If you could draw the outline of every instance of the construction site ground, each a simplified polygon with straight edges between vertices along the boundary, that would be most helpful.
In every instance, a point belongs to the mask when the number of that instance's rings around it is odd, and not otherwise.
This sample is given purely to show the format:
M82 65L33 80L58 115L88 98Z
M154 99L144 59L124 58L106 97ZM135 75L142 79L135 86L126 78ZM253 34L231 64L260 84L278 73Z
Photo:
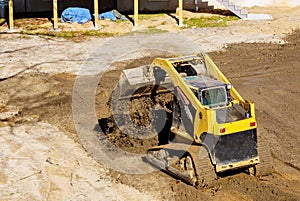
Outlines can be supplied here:
M34 36L17 33L0 35L0 196L1 200L300 200L299 126L300 84L300 8L256 8L248 9L253 13L269 13L275 18L271 21L233 21L226 27L179 29L172 24L174 19L170 17L170 21L162 24L169 31L179 33L199 44L204 51L208 53L240 93L244 97L255 102L259 131L268 142L274 162L274 174L259 178L240 172L221 177L212 188L197 189L159 171L148 174L124 174L99 163L84 149L76 132L73 120L72 107L72 95L75 80L82 65L92 52L110 38L90 37L77 42L60 38ZM110 112L107 102L123 68L133 64L135 60L116 62L114 71L107 72L99 85L95 102L98 118L109 118ZM155 141L143 142L118 135L115 128L107 137L122 149L136 153L144 153L146 146L152 146ZM153 58L149 55L138 59L140 64L150 63Z

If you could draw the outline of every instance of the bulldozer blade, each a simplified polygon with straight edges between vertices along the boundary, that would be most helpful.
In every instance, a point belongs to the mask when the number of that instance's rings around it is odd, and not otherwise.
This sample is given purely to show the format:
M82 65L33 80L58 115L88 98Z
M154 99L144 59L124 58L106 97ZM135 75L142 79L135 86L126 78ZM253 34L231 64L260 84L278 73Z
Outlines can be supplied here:
M166 170L166 167L167 163L161 160L156 158L156 157L151 154L147 154L146 157L147 160L153 165L159 169L164 170Z
M149 74L149 70L150 66L143 66L139 67L125 70L124 69L119 80L118 86L120 94L119 95L120 99L130 97L137 94L136 93L137 91L142 88L148 86L152 84L153 85L155 81L155 78Z
M167 85L170 84L170 80L165 81L164 83L160 83L160 87L156 87L155 89L155 83L156 85L155 78L153 73L153 69L149 66L151 65L145 65L147 66L143 66L130 69L123 70L123 72L120 77L118 85L119 90L118 88L119 93L118 95L120 100L125 99L133 98L137 98L143 96L147 96L152 95L153 91L154 90L155 90L155 94L165 93L170 92L171 85Z

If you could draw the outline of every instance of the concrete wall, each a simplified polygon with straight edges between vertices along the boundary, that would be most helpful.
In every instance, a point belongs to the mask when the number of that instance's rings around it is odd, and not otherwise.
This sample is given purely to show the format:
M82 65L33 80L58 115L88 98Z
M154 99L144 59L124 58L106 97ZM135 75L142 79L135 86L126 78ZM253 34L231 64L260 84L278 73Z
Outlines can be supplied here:
M229 0L243 7L248 7L259 6L263 7L272 6L286 6L293 7L300 6L300 0ZM163 10L161 9L170 10L175 10L178 5L178 0L139 0L139 10L143 11L148 10L154 11L155 10ZM126 11L133 10L133 0L117 0L117 6L118 10L122 11ZM216 0L197 0L199 9L203 8L206 6L204 2L208 1L208 5L213 6L215 7L213 8L225 8ZM185 9L189 10L190 9L194 10L196 6L195 4L195 0L183 0L184 6L183 4L184 8Z
M31 13L36 12L43 12L52 11L53 0L14 0L14 12L17 13L23 13L27 12ZM58 8L61 12L62 11L66 8L71 7L80 7L87 8L91 10L95 9L94 8L94 1L92 0L58 0ZM99 0L99 8L104 10L115 9L117 0Z
M139 0L139 10L142 11L147 11L164 10L176 10L176 9L178 6L178 0ZM133 0L117 0L117 9L120 11L132 11L133 9Z
M33 12L37 12L52 11L52 0L14 0L14 8L16 13ZM243 7L262 6L287 6L291 7L300 6L300 0L229 0ZM139 0L139 10L142 11L172 10L173 12L178 6L178 0ZM133 0L99 0L99 6L100 10L105 10L116 9L116 8L120 11L133 11ZM60 11L61 11L68 7L83 7L88 9L93 10L93 0L58 0L58 7ZM212 5L216 8L225 8L216 0L198 0L198 6L200 9L205 7L207 5L201 2L208 1L208 5ZM195 10L195 0L183 0L184 4L184 9L191 10Z
M284 6L295 7L300 5L300 1L298 0L239 0L242 6L248 7L257 6L276 6Z
M300 0L231 0L229 1L234 2L238 5L239 5L243 7L248 7L259 6L263 7L274 6L284 6L293 7L300 6ZM213 5L216 8L223 8L221 4L216 0L207 0L209 1L209 5Z
M53 4L52 0L25 0L26 6L26 12L37 12L50 11L52 10L52 6Z
M25 11L25 0L15 0L13 1L14 5L14 12L17 13L24 13Z

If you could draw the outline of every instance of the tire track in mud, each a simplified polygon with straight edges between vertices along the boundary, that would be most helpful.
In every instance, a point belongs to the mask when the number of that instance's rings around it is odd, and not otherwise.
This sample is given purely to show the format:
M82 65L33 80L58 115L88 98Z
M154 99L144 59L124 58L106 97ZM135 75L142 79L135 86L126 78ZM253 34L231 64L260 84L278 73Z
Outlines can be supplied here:
M234 84L238 90L243 96L252 100L256 103L259 122L261 127L268 131L266 135L271 145L273 156L286 149L280 142L286 142L291 145L293 149L297 148L297 144L293 143L293 139L285 136L276 134L281 132L274 130L274 120L276 126L281 128L282 132L287 131L297 138L296 132L286 127L282 127L282 118L277 117L276 109L270 113L266 98L270 97L274 93L272 81L275 73L279 77L283 77L289 78L295 70L292 66L299 65L295 55L300 54L294 49L300 41L292 40L291 43L281 45L275 44L241 44L229 46L226 51L211 53L216 62L221 61L219 66L224 70L229 79L232 79ZM214 188L208 189L196 189L172 178L168 178L160 172L149 175L130 175L118 175L117 181L131 185L140 190L147 188L151 191L150 185L154 189L170 193L164 198L177 200L188 199L222 199L224 195L232 199L251 199L266 200L270 199L295 200L299 198L300 192L296 189L299 184L299 175L298 166L289 160L297 161L296 149L292 154L288 155L284 154L277 159L282 159L283 163L276 162L276 166L275 173L271 176L266 177L262 179L253 178L243 173L236 173L236 175L224 177L219 180ZM282 177L280 172L284 171L286 165L291 166L295 171L288 171L289 177ZM266 93L265 97L256 96L257 88L262 93ZM273 99L273 107L278 107L281 103ZM258 77L262 78L263 82L259 81L253 83L253 79ZM249 91L246 85L243 84L248 81L252 87ZM290 91L289 85L285 85L283 90ZM295 60L287 60L287 55L291 56ZM292 77L293 82L297 82L296 77ZM268 118L263 118L262 114L268 115ZM284 119L289 119L289 115L285 115ZM279 81L279 85L285 80L283 79ZM230 75L231 72L235 73L234 77ZM295 123L288 123L288 125L295 125ZM149 184L149 180L154 181ZM237 72L241 75L236 76ZM264 59L256 59L260 57ZM299 34L299 31L294 34ZM294 83L295 87L298 84ZM153 174L158 174L158 177ZM261 51L254 51L258 49ZM142 187L140 183L144 184ZM246 61L242 58L246 58Z
M275 172L272 177L267 177L268 184L268 188L279 181L283 181L278 185L272 187L280 191L280 196L273 199L296 200L300 199L300 192L298 188L300 184L299 157L299 147L297 142L299 138L298 130L300 129L298 122L299 118L299 94L293 92L297 91L300 82L298 76L300 73L300 63L298 56L300 53L299 47L300 43L300 30L296 30L293 34L284 39L289 43L283 44L270 44L260 43L231 45L224 51L211 53L210 55L221 69L233 83L243 97L252 100L256 105L256 114L258 121L258 125L262 130L268 141L275 163ZM264 192L266 197L269 192ZM259 199L263 198L266 199L263 195Z
M243 96L252 100L256 103L257 115L259 126L262 127L270 145L275 161L275 174L259 179L242 173L238 173L220 178L214 188L204 189L197 189L173 178L162 172L157 172L145 175L127 175L111 170L110 174L115 181L132 186L143 192L147 191L166 200L201 200L221 200L225 197L232 200L242 199L247 200L300 200L300 192L298 188L300 184L299 161L299 152L297 144L299 125L298 126L299 93L291 93L298 90L296 86L300 84L298 79L300 62L298 58L299 53L300 32L299 30L286 39L290 42L284 45L272 44L239 44L229 46L225 51L210 53L210 55L225 74ZM0 87L0 100L5 100L1 107L17 106L19 110L18 114L10 119L0 121L14 124L21 124L25 121L45 121L57 126L78 142L72 118L72 92L75 76L68 74L58 74L54 75L33 73L18 76L2 81ZM109 108L110 96L113 90L113 86L117 83L121 70L127 66L134 67L138 65L151 63L153 58L148 57L137 61L128 61L114 64L116 68L105 76L97 89L96 98L96 109L100 118L110 118L111 113ZM147 143L128 138L119 134L117 129L108 127L107 134L111 138L117 136L116 141L119 147L140 153L145 151L145 146L150 146L158 141L151 141ZM278 74L276 83L274 83L274 70ZM252 82L257 76L262 77L260 81ZM127 143L117 140L122 137ZM291 118L290 114L296 114L295 118ZM271 53L262 55L262 51ZM256 58L263 57L263 62ZM236 77L236 73L240 73L240 77ZM250 86L243 83L250 82ZM277 91L279 85L281 91Z

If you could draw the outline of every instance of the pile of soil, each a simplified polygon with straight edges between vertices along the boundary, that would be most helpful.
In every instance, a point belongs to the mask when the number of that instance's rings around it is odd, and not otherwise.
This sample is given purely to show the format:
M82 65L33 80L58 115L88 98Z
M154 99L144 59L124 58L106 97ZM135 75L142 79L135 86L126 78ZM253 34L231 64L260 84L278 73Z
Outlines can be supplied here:
M171 92L162 94L157 94L152 97L151 95L142 95L132 99L128 98L123 100L116 91L119 91L118 82L123 71L124 70L149 64L159 55L153 55L153 56L113 63L111 67L113 70L105 72L101 79L96 91L96 112L99 118L98 122L107 139L115 146L129 152L136 153L145 153L149 148L162 143L160 138L163 138L166 130L169 130L169 125L166 125L165 128L156 129L153 125L156 125L156 122L161 120L160 115L163 109L168 114L170 113L173 97ZM143 86L150 89L154 86L147 86Z

